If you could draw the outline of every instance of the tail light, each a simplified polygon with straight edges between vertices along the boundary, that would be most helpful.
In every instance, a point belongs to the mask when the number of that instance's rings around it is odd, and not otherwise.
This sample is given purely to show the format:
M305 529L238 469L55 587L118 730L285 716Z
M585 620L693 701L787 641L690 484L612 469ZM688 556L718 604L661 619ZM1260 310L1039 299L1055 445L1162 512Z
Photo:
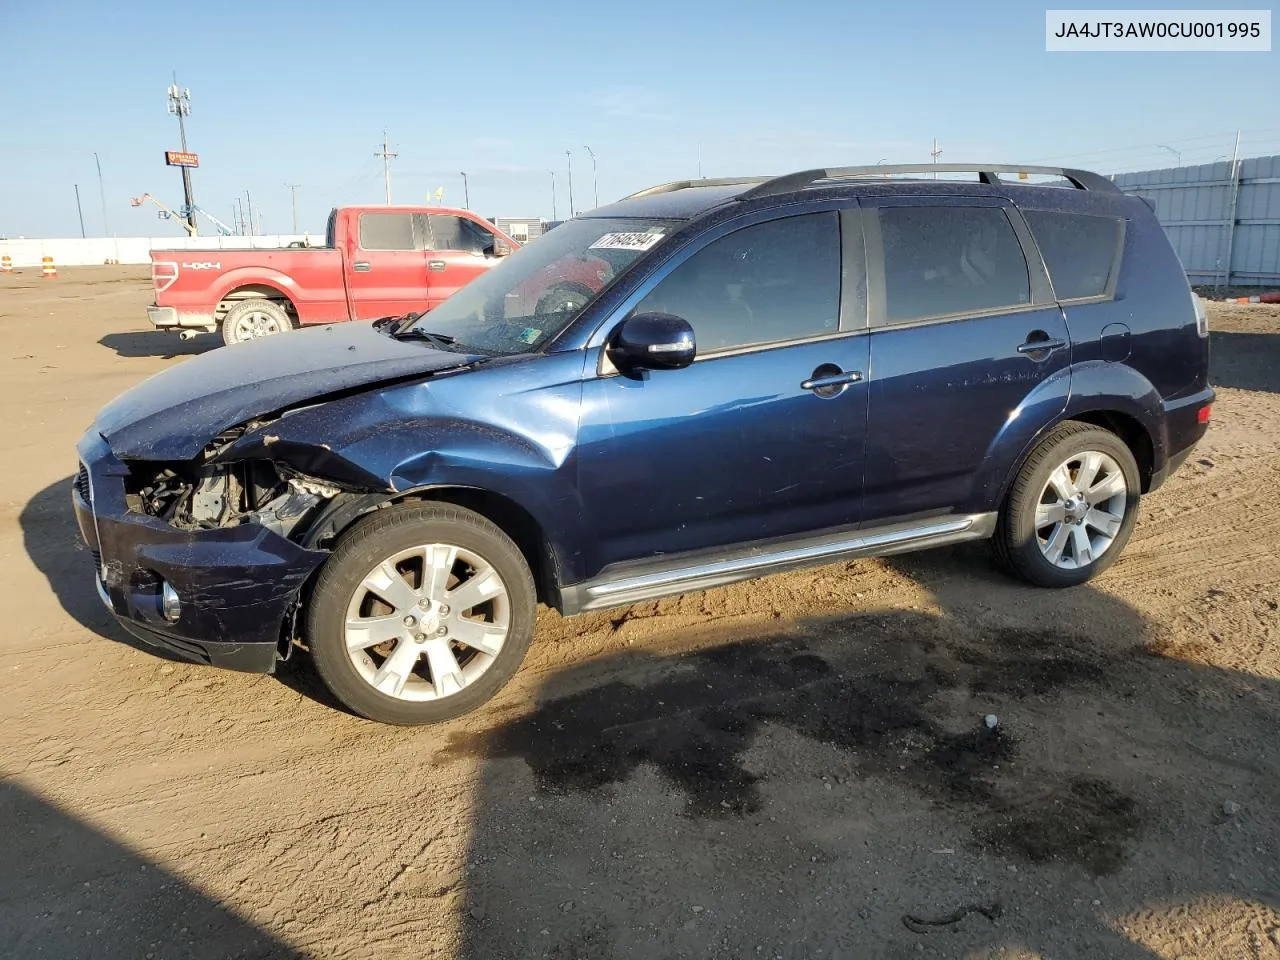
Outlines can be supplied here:
M1204 300L1196 294L1192 293L1192 297L1195 310L1197 331L1200 337L1207 338L1209 334L1207 311Z
M1212 409L1212 404L1207 404L1198 411L1197 418L1198 423L1202 424L1206 424L1210 422Z
M153 261L152 269L153 284L156 292L161 293L168 289L178 279L179 267L178 262L170 261Z

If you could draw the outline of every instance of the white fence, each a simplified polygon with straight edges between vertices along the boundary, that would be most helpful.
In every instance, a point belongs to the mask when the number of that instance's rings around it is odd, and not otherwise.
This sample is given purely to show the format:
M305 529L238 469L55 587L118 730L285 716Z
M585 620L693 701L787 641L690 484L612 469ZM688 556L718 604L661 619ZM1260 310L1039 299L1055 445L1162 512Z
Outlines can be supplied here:
M1280 287L1280 155L1242 159L1235 171L1230 161L1115 175L1114 182L1125 192L1141 196L1150 201L1193 284Z
M308 240L313 244L322 244L325 238L300 235L270 235L266 236L231 236L169 237L10 239L0 241L0 255L9 255L15 268L40 266L44 256L52 256L56 266L100 265L112 260L124 264L146 264L150 262L150 249L218 250L223 249L275 249L287 246L290 242Z

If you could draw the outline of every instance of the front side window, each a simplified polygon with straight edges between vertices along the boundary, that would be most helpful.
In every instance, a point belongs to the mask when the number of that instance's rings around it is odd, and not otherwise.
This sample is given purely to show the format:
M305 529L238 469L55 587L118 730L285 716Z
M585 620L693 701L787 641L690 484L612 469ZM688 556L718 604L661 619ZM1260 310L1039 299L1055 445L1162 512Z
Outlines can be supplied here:
M1027 305L1031 302L1029 275L1021 245L1006 214L999 207L907 206L878 208L877 219L883 255L884 305L882 322L892 324L965 313L990 312Z
M495 236L473 221L452 215L432 214L426 216L428 232L423 235L430 236L429 249L440 251L453 251L482 254L487 250L491 250L495 242Z
M679 222L644 218L585 218L568 221L533 244L518 249L413 323L410 329L451 337L456 349L472 348L481 352L503 355L532 352L568 327L572 320L637 259L658 247L676 228Z
M395 251L416 249L412 214L407 213L361 213L359 217L359 240L361 249L373 251Z
M841 261L838 213L825 212L775 220L747 227L712 242L678 266L649 293L633 312L662 312L682 317L693 327L698 354L763 343L791 341L838 331L839 320Z
M1024 215L1044 259L1056 297L1060 300L1100 297L1108 291L1117 260L1122 234L1122 221L1106 217L1058 212L1024 210Z

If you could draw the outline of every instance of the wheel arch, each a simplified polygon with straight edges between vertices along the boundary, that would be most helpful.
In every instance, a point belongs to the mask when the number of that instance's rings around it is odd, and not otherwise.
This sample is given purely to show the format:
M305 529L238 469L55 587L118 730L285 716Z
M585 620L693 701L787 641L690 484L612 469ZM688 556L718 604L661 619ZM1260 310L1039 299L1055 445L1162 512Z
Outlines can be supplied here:
M312 522L301 541L310 547L332 545L361 520L377 511L404 503L441 502L464 508L484 516L510 537L526 560L532 573L539 601L558 609L560 605L559 578L560 569L553 541L547 535L543 526L525 507L503 494L482 488L457 484L440 484L419 487L396 493L357 495L338 500Z
M214 310L215 321L221 322L232 308L241 301L251 299L264 299L278 304L283 307L296 324L299 320L297 308L290 294L281 287L267 281L258 280L236 284L221 294Z

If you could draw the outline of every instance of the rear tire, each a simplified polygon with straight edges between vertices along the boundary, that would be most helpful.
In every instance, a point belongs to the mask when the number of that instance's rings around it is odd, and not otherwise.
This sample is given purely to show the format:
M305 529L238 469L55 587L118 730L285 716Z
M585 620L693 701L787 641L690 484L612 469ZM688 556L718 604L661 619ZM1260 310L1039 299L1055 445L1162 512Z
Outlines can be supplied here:
M469 712L493 697L519 668L531 641L536 613L536 593L529 567L518 547L494 523L474 512L445 503L403 504L379 511L345 533L320 573L306 614L306 634L317 670L332 693L352 711L371 720L400 725L437 723Z
M1066 421L1053 430L1028 456L1012 486L991 540L996 560L1006 571L1037 586L1059 588L1083 583L1105 570L1118 558L1128 540L1137 517L1141 480L1136 460L1127 445L1118 436L1102 428L1076 421Z
M291 316L285 308L273 301L257 298L240 301L227 312L220 324L224 343L229 346L292 330L294 325Z

